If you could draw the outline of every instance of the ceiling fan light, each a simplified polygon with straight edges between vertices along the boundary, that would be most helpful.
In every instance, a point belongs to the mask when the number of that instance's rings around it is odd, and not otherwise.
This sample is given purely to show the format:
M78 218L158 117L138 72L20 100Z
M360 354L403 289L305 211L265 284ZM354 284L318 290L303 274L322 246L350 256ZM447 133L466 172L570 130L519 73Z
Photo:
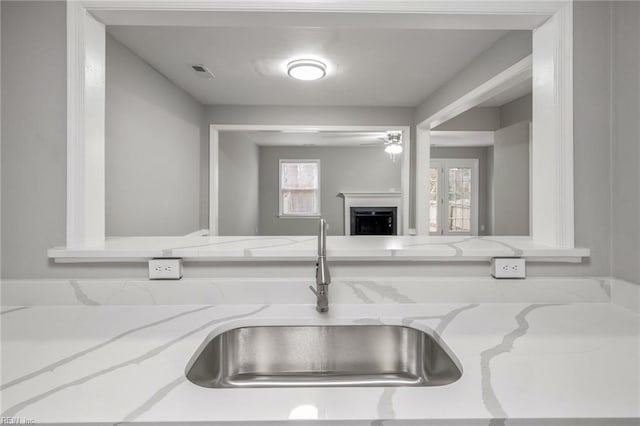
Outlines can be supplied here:
M316 60L306 59L301 59L290 62L287 66L287 71L289 76L297 80L308 81L318 80L322 78L326 75L326 65L322 62Z
M398 154L402 153L403 149L401 144L395 143L391 144L390 144L385 147L385 152L392 155Z

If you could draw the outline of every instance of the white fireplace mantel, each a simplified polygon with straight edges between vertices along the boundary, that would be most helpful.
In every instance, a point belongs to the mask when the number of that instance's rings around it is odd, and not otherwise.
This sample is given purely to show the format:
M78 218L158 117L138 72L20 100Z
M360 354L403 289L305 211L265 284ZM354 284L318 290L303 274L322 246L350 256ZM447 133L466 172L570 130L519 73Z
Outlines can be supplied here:
M351 218L351 207L396 207L396 215L398 235L402 234L403 225L402 220L402 193L394 191L372 191L370 192L341 192L340 194L344 199L344 228L346 237L351 235L351 228L350 224Z

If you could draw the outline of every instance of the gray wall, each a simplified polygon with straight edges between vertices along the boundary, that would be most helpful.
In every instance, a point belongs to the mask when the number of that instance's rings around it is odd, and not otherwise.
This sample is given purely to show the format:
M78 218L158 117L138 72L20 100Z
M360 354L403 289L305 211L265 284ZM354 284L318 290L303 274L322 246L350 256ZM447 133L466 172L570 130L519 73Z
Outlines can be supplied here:
M48 276L50 265L46 253L46 248L65 243L66 139L66 15L64 2L7 2L3 1L1 21L2 149L1 167L2 249L2 276Z
M612 203L612 275L640 284L640 148L640 2L617 2L612 9L612 21L613 25L612 38L612 125L611 129L612 145L611 191Z
M496 107L474 107L456 116L434 128L433 130L460 131L493 131L501 127L500 124L500 108Z
M574 104L574 168L575 244L582 247L590 247L591 257L583 261L583 265L566 266L562 269L571 270L581 274L606 275L610 274L610 209L611 203L609 170L610 142L610 59L609 54L611 47L609 5L605 2L574 2ZM558 266L549 266L553 270L557 270Z
M260 212L259 229L261 235L317 235L317 218L278 218L278 193L279 159L320 159L321 213L330 225L328 235L344 235L344 199L337 195L343 191L384 191L391 190L400 191L400 183L401 169L399 161L393 162L381 147L278 147L262 146L260 150Z
M528 94L512 101L500 107L499 110L500 123L499 127L503 128L522 121L532 121L532 94Z
M493 232L497 235L529 235L529 197L530 131L530 125L529 121L524 121L496 131L493 149Z
M479 193L478 202L478 235L492 235L491 223L493 222L489 212L490 193L489 189L490 185L489 177L490 175L488 158L492 150L490 147L431 147L430 154L432 159L447 159L449 158L478 159L478 181L478 189Z
M106 40L106 233L110 236L184 235L200 228L200 168L202 127L204 110L203 106L155 70L135 54L108 34Z
M420 105L416 108L415 121L419 123L452 102L505 69L531 54L532 50L532 31L511 31L500 39L493 45L473 59L470 64L433 93Z
M247 139L242 132L220 132L219 143L219 235L257 235L259 208L259 147L252 141Z

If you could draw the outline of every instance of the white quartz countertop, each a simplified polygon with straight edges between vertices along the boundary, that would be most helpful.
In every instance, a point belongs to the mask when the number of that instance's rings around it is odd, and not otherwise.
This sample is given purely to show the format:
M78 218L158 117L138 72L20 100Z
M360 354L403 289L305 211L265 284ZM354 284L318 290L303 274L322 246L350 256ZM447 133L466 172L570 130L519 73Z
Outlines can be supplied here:
M539 425L580 424L574 420L599 419L588 425L638 425L640 420L640 316L611 302L608 284L594 280L547 282L536 293L536 283L523 283L510 294L488 280L478 283L479 288L499 288L482 302L467 298L461 303L424 303L429 288L412 282L400 285L371 281L348 281L336 284L335 302L328 314L318 314L311 304L292 303L284 304L106 304L114 297L103 290L104 284L67 282L73 302L63 305L2 306L0 318L2 322L2 417L31 419L39 424L147 422L151 424L186 424L200 422L279 422L303 418L359 424L399 423L463 425L500 424ZM185 377L185 369L194 352L207 337L238 326L268 324L382 324L407 325L438 334L463 367L462 378L453 384L437 387L209 389L192 384ZM14 302L21 297L34 302L35 294L21 296L11 289L4 298ZM442 289L433 289L436 299L445 300Z
M57 247L49 250L49 257L61 262L95 260L110 261L140 261L157 257L178 257L190 260L297 261L314 260L317 256L317 236L262 236L258 237L186 236L182 237L109 237L103 244L77 248ZM527 237L404 236L359 236L355 237L331 236L327 238L327 255L330 260L387 260L391 261L416 260L449 260L466 261L487 260L493 257L524 257L531 261L547 261L551 260L577 262L591 253L586 248L559 248L537 243Z

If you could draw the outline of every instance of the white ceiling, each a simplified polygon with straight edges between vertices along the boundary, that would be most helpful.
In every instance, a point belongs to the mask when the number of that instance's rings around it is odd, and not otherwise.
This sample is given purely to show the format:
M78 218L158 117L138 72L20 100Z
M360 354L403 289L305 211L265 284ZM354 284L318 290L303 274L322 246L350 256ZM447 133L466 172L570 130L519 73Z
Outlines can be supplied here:
M386 140L386 131L320 131L306 132L290 131L251 131L228 131L241 134L248 140L259 146L306 146L329 147L384 147ZM437 131L431 130L431 146L454 147L479 147L492 146L494 142L494 131ZM389 130L396 131L400 130L390 128Z
M455 30L363 28L283 27L195 27L161 26L110 26L107 31L180 87L204 104L233 105L402 106L412 107L417 105L507 32L500 30ZM322 58L328 65L328 75L322 80L314 82L300 82L287 77L285 67L286 63L299 57ZM215 75L215 79L207 80L197 77L190 68L190 64L205 64Z
M262 131L240 131L249 140L260 146L304 146L337 147L357 146L359 147L374 146L383 147L386 140L386 131L336 131L302 132Z

